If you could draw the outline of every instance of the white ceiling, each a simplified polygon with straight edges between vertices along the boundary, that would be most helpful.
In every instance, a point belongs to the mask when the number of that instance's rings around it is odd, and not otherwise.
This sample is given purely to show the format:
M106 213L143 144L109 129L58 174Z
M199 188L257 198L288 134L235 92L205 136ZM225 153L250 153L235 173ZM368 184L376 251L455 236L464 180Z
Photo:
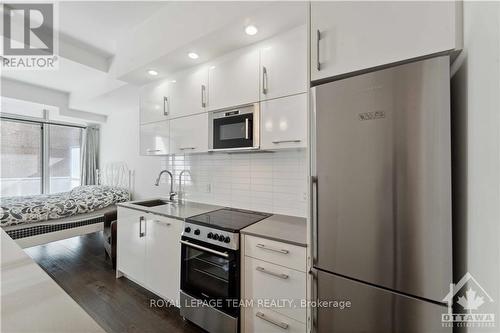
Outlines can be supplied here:
M127 84L140 85L152 80L145 72L152 67L163 77L190 66L208 61L217 56L227 52L259 41L280 32L306 22L307 6L304 2L170 2L115 1L69 1L59 3L59 69L55 71L3 71L1 76L69 93L70 108L91 112L102 113L106 108L97 107L100 99L110 103L109 93ZM256 36L247 36L244 32L245 24L255 24L260 29ZM193 61L186 56L191 49L200 54L200 59Z
M115 54L117 40L130 29L144 21L154 13L168 5L168 2L154 1L131 1L127 2L121 1L69 1L65 2L59 2L59 29L61 33L111 55Z

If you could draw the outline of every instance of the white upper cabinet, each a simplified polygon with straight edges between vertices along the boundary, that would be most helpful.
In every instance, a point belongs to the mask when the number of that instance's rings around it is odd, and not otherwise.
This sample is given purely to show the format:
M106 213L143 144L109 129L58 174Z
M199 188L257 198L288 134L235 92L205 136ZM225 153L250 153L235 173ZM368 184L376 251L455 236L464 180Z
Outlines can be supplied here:
M171 133L170 134L171 141L170 142L170 151L174 154L208 152L208 113L199 114L173 119L170 122Z
M168 92L170 117L175 117L198 113L206 111L208 99L208 66L203 66L178 73L170 77L170 88Z
M261 149L268 150L273 150L287 148L302 148L307 147L307 93L275 99L261 102Z
M165 120L159 122L149 123L140 125L140 155L165 155L169 154L170 126L170 120Z
M264 42L261 45L261 62L260 71L261 79L260 96L261 100L265 100L306 92L308 87L307 76L307 30L306 25L302 25L287 32Z
M357 2L349 1L341 2L311 2L311 35L310 39L311 59L311 80L316 80L335 76L405 60L441 52L459 49L462 47L461 21L461 3L452 1L397 1L389 2L365 1Z
M235 51L211 62L209 69L209 89L208 110L214 110L257 102L259 101L259 49L251 47Z
M140 123L142 124L164 120L168 118L168 108L169 82L166 80L159 80L141 87L140 95Z

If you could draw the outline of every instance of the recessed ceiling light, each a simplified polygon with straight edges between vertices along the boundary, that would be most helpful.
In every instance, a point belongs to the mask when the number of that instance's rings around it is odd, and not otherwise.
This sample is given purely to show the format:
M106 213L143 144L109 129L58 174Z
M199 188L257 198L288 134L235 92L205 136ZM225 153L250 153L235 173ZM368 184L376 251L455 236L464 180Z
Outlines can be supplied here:
M198 59L199 57L199 55L197 53L191 52L189 53L188 54L189 58L194 59Z
M171 83L176 83L176 80L171 80Z
M148 71L147 73L152 76L157 76L158 74L158 72L154 70L148 70Z
M245 32L246 34L252 36L256 34L257 34L258 30L254 25L248 25L247 27L246 25Z

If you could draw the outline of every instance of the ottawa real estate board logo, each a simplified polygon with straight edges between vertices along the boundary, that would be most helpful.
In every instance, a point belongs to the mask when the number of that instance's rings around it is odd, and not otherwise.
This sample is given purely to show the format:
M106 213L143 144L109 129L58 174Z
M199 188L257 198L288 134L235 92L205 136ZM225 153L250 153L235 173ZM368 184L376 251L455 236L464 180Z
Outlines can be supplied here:
M55 15L56 3L4 3L1 5L2 15L3 40L2 44L1 62L2 70L48 70L57 69L58 63L58 58L57 54L58 46L58 40L56 37L56 17Z
M493 309L494 300L468 271L456 284L450 283L449 292L442 301L447 303L447 313L442 313L442 326L447 327L471 327L478 328L482 327L489 328L495 327L495 315Z

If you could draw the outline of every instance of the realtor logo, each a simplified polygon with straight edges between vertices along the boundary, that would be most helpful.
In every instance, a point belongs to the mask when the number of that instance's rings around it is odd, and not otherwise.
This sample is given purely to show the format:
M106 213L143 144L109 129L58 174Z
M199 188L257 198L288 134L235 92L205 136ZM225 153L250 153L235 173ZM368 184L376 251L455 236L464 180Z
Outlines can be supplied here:
M448 327L495 327L495 315L491 310L491 313L487 311L488 305L494 302L492 298L468 271L460 280L457 284L450 283L450 289L443 301L447 303L447 313L442 314L442 325Z
M56 51L57 41L55 37L55 19L54 10L55 4L51 3L2 3L3 19L3 36L2 69L53 69L57 60Z

